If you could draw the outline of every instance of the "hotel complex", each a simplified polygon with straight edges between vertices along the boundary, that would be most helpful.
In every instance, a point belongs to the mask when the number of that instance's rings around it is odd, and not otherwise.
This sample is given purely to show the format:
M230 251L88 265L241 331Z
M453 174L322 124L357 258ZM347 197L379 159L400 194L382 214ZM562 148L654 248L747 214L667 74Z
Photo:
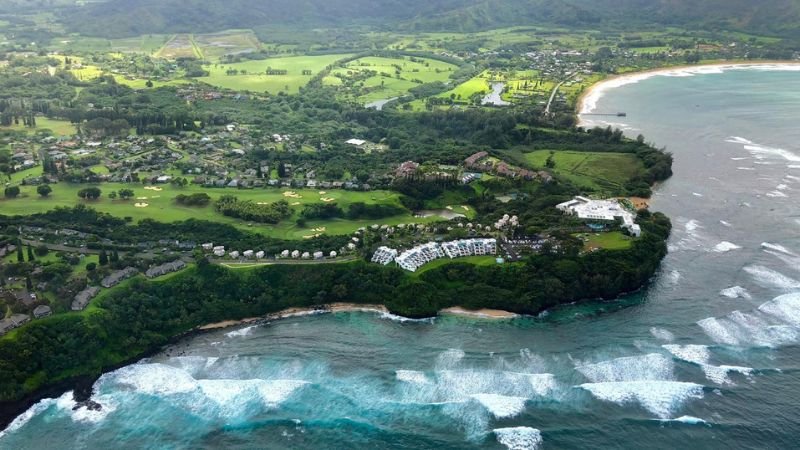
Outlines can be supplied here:
M629 231L632 236L638 237L641 233L641 229L639 225L634 223L636 215L626 209L616 200L594 200L581 196L577 196L572 200L560 204L555 207L563 212L577 217L585 221L589 224L601 224L605 226L612 224L619 220L622 222L621 227Z
M414 272L427 263L437 259L447 257L452 259L462 257L472 256L493 255L497 253L497 240L492 238L477 238L451 241L440 244L435 242L431 242L414 247L399 254L397 250L386 247L381 247L373 254L372 262L386 265L395 260L399 266L406 270Z

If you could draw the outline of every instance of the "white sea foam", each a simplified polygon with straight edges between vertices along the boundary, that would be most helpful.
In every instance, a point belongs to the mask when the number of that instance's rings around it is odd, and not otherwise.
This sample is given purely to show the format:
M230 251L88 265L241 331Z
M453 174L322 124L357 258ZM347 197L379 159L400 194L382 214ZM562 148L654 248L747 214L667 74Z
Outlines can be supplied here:
M732 157L731 160L736 161L746 160L749 158L745 157Z
M634 381L591 383L582 384L579 387L588 391L596 398L622 405L630 403L637 403L650 412L660 418L668 418L689 399L698 399L703 397L703 387L698 384L685 382L658 380L649 380L647 381Z
M793 326L800 326L800 294L794 293L780 296L759 306L759 310Z
M765 194L767 197L774 198L788 198L787 194L779 190L775 190L768 192Z
M672 419L660 419L661 422L671 422L682 423L692 425L698 425L702 424L704 425L708 423L705 420L691 416L685 415L680 417Z
M383 319L395 321L403 323L407 322L426 323L433 323L435 319L434 317L417 319L409 318L390 313L386 312L382 312L380 315L380 318Z
M790 151L785 149L756 144L746 144L743 148L752 154L754 158L766 158L768 157L781 158L790 162L800 162L800 156Z
M692 195L696 197L701 197L699 198L703 197L703 194L697 193L698 192L693 192Z
M695 219L690 219L684 226L687 233L692 233L701 228L700 222Z
M670 283L672 284L676 284L680 281L681 277L681 273L680 272L676 270L672 270L667 274L667 278Z
M728 227L732 227L732 225L728 222L724 220L720 220L719 223L724 226Z
M41 400L29 408L23 413L18 416L7 426L5 430L0 431L0 439L11 433L12 433L21 428L36 416L44 412L56 403L56 399L49 398ZM66 394L72 395L72 391L71 391Z
M700 364L701 367L706 377L713 382L720 385L726 385L733 384L729 376L730 373L739 373L745 375L751 375L754 369L748 367L724 365L719 366L715 366L707 364Z
M661 354L652 353L650 354L618 358L597 363L580 365L575 368L593 383L607 382L635 381L648 380L663 380L672 378L673 370L673 361Z
M710 317L699 321L697 323L710 338L716 342L722 344L734 346L738 345L740 342L738 338L730 331L729 326L718 319L713 317Z
M495 417L499 419L513 417L522 412L525 408L525 403L527 399L523 397L508 396L496 394L482 393L478 394L474 394L470 397L477 401Z
M785 247L781 245L767 242L764 242L760 244L762 248L771 250L783 253L792 256L798 256L797 254L791 251Z
M498 442L510 450L535 450L541 445L543 441L540 430L529 427L511 427L507 428L500 428L492 430Z
M752 265L744 268L745 271L753 277L755 281L763 286L771 288L775 288L788 291L800 289L800 282L776 271L760 265Z
M180 368L188 372L193 376L195 376L201 371L209 368L220 359L216 357L197 356L193 355L191 356L184 356L172 357L164 363Z
M263 405L272 408L276 407L286 400L299 388L309 383L301 380L223 380L215 379L213 380L198 380L197 385L204 396L216 403L224 410L229 409L239 409L250 402L256 401Z
M656 327L650 327L650 333L656 338L665 341L672 341L676 338L673 333L665 329Z
M736 168L737 170L748 171L753 171L757 169L750 167L745 167L741 166Z
M255 325L251 326L250 326L242 328L224 334L228 337L232 338L237 337L241 337L246 336L250 334L256 329Z
M421 371L409 370L396 370L396 380L416 384L432 384L431 380Z
M106 383L111 383L144 393L155 395L165 395L190 392L196 389L196 381L189 373L184 370L160 363L143 363L124 367L116 371L104 375L98 380L98 384L102 386Z
M725 141L730 143L745 144L752 144L753 142L745 138L734 136L733 136L728 139Z
M713 249L713 251L719 253L723 253L728 252L734 250L741 249L741 247L737 245L727 241L725 241L718 243Z
M738 285L727 288L721 290L720 293L722 296L733 299L738 298L751 299L752 297L748 291L744 288Z
M788 185L786 184L780 184L776 186L776 190L782 191L790 189Z
M461 362L465 356L465 352L460 349L449 349L437 355L436 366L439 369L446 369L453 368Z
M699 364L706 364L710 358L710 352L708 346L692 344L686 345L668 344L661 346L679 359L689 362Z

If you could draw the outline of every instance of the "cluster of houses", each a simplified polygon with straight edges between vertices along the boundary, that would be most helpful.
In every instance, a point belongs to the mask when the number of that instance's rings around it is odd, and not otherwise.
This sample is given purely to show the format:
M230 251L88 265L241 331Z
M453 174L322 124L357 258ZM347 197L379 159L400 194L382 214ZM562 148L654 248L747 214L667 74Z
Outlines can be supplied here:
M478 172L483 172L492 173L501 177L516 179L533 180L538 179L547 182L552 181L552 177L547 171L534 171L514 166L502 160L495 161L491 159L487 151L481 151L470 156L464 160L464 168ZM466 183L478 177L474 177L467 181L463 181Z
M127 267L127 268L120 270L114 272L102 279L100 285L106 288L109 288L117 285L121 282L136 275L139 271L133 267Z
M186 267L186 263L183 260L179 259L174 261L163 264L153 267L149 269L145 272L146 277L151 278L157 277L163 275L181 270Z
M473 256L493 255L497 253L497 241L493 238L475 238L450 241L442 243L430 242L417 246L398 254L397 250L383 246L379 248L373 255L371 261L378 264L387 265L394 261L403 269L414 272L424 265L434 260L446 257L453 259L462 257Z
M10 317L0 320L0 336L30 321L30 316L26 314L12 314ZM33 317L37 319L46 317L51 315L52 311L50 307L46 305L38 305L33 311Z
M202 245L203 250L212 252L215 257L222 258L227 255L230 259L239 260L243 259L248 260L262 260L268 257L264 251L258 251L248 250L241 252L235 250L227 252L224 246L214 246L213 243L206 243ZM321 251L309 252L302 252L298 250L291 251L287 249L274 257L277 259L303 259L307 260L312 259L317 260L326 259L325 253ZM331 251L326 257L333 259L338 257L337 251Z
M635 223L636 215L621 205L617 199L595 200L580 196L576 196L574 199L560 204L556 206L560 211L574 216L586 222L587 226L594 229L599 230L605 229L616 223L620 223L621 228L628 231L632 236L637 237L641 235L641 229L639 225Z

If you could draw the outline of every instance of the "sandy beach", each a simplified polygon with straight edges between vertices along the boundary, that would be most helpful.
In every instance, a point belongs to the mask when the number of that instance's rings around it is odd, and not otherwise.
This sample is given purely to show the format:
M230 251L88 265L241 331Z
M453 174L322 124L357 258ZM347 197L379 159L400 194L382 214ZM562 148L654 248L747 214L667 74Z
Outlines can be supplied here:
M502 310L490 309L469 310L461 307L450 307L442 310L438 313L443 314L455 315L464 317L488 319L509 319L519 317L521 317L517 314Z
M608 90L635 83L657 76L686 77L703 74L721 73L726 70L747 68L765 70L800 70L800 61L770 60L762 61L746 61L714 62L702 64L665 67L611 76L602 80L586 89L579 97L576 103L576 114L580 115L594 112L598 101Z
M265 321L269 321L320 314L350 312L372 312L382 314L392 314L384 305L370 304L340 303L330 304L304 308L297 307L283 310L260 317L255 317L238 320L229 320L203 325L195 329L202 331L215 330ZM492 319L509 319L519 317L517 314L502 310L488 309L470 310L460 307L450 307L438 312L443 315L454 315L471 318Z

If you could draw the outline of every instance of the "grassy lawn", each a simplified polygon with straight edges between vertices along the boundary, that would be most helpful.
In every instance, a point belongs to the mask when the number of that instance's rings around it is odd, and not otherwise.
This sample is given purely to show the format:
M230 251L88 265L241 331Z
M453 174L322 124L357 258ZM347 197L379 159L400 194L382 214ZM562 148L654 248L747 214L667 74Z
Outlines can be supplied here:
M142 185L109 183L99 184L103 194L97 201L84 201L77 197L77 192L86 185L61 183L52 185L53 191L49 197L43 199L37 195L35 186L21 186L21 196L15 199L0 199L0 215L23 215L45 212L59 206L70 207L79 204L84 204L119 217L130 217L136 221L148 218L169 223L192 218L229 223L241 228L259 232L271 236L289 239L309 238L316 234L348 234L360 228L374 224L426 223L441 220L437 217L417 218L407 214L376 220L359 220L337 219L322 221L309 221L305 227L297 227L296 220L304 204L323 203L322 198L334 199L339 206L345 208L353 202L362 202L370 204L399 204L399 194L387 191L358 192L354 191L332 190L322 194L318 190L260 189L245 190L223 189L208 189L198 186L179 188L168 185L157 186L162 191L146 190ZM223 216L215 211L212 205L199 208L178 205L173 200L177 194L191 194L204 191L214 199L227 194L236 196L241 200L271 203L280 200L287 200L294 211L293 216L276 225L251 223ZM122 188L132 188L136 198L129 200L110 200L106 194ZM42 169L33 168L28 175L39 175ZM298 197L286 197L283 192L294 192ZM136 203L147 204L147 207L135 207Z
M617 193L625 182L639 174L644 170L643 164L635 155L623 153L562 151L554 151L555 167L550 170L566 178L581 188L598 192L603 192L611 194ZM524 154L527 161L533 168L545 168L547 159L550 155L550 150L540 150Z
M450 74L457 70L457 66L437 60L418 58L412 62L410 57L387 58L383 57L365 57L348 63L343 67L335 69L330 76L325 79L325 84L338 85L342 84L342 79L358 76L364 72L373 71L378 73L359 82L357 87L365 92L357 96L358 101L366 102L402 96L408 93L408 90L424 83L429 83L437 81L446 82L449 78Z
M611 231L613 232L591 233L575 235L584 240L584 249L587 250L601 249L610 250L622 250L630 248L634 239L631 237L626 235L619 231Z
M34 133L42 130L49 129L57 136L71 136L75 134L76 130L74 125L68 121L49 119L45 117L40 117L36 116L36 128L29 128L22 125L14 125L6 127L0 127L0 129L11 130L25 131L29 133Z
M348 56L342 54L338 55L304 56L273 58L229 64L211 64L204 67L210 72L210 76L197 78L198 80L218 87L241 91L262 92L266 91L273 94L280 92L297 93L300 88L309 82L312 77L333 63ZM288 70L287 75L265 75L267 68L282 70ZM227 71L232 69L239 70L239 75L227 75ZM313 75L302 75L302 70L310 70Z
M445 258L438 259L426 264L413 274L417 276L423 273L453 263L467 263L478 266L489 266L497 264L495 256L489 255L484 256L474 256L458 258L455 259Z

